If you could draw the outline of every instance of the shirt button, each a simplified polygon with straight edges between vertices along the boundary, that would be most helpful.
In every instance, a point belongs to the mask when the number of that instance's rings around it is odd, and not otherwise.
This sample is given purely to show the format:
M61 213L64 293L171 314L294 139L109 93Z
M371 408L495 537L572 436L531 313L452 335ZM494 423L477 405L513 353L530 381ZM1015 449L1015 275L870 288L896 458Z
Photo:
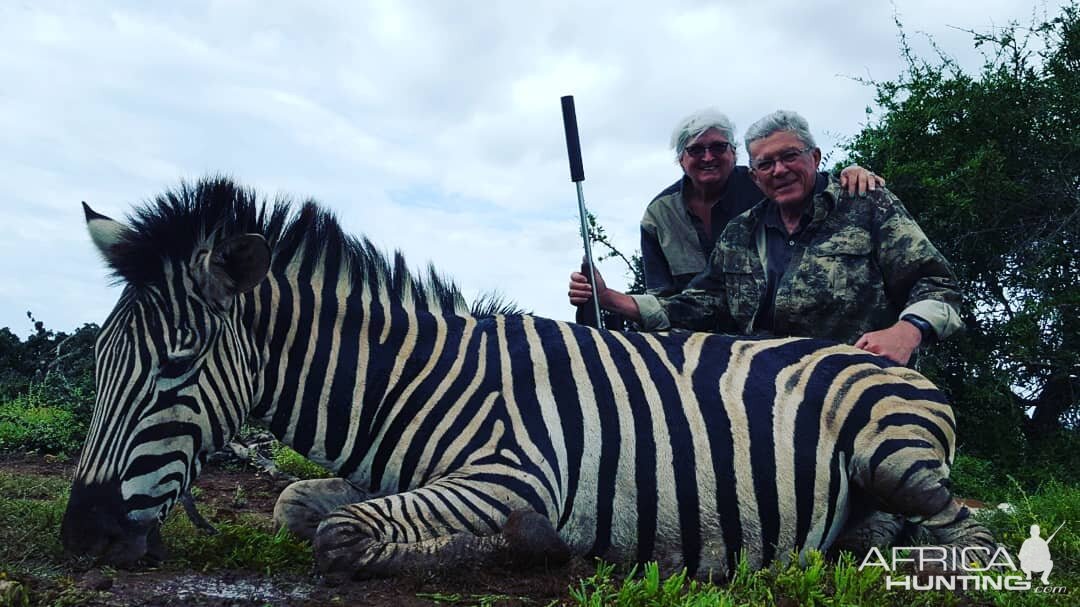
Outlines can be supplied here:
M787 242L789 246L793 246L795 243L794 239Z

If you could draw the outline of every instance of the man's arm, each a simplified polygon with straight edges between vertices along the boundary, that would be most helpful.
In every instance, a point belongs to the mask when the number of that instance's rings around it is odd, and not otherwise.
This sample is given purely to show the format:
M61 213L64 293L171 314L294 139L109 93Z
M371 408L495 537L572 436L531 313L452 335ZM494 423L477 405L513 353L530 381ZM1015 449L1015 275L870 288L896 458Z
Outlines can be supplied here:
M593 273L600 307L615 312L636 323L645 331L660 331L674 327L702 331L734 331L734 322L727 307L723 277L718 270L714 272L713 267L722 267L710 260L710 264L703 272L693 279L687 289L671 297L659 297L652 295L628 295L607 287L599 272ZM569 296L570 304L583 305L591 300L591 288L584 274L575 271L570 277Z
M897 323L886 329L865 334L856 342L856 346L887 357L901 364L906 364L915 348L934 340L944 339L962 327L959 312L961 297L954 275L947 261L930 241L899 200L887 190L871 204L876 204L874 228L877 234L876 260L881 270L888 296L896 305L902 307Z
M945 339L962 327L959 312L962 300L955 276L948 262L931 242L900 201L890 193L886 192L889 204L884 208L879 233L878 263L882 270L886 288L891 299L904 307L899 316L913 314L927 321L933 329L937 339Z

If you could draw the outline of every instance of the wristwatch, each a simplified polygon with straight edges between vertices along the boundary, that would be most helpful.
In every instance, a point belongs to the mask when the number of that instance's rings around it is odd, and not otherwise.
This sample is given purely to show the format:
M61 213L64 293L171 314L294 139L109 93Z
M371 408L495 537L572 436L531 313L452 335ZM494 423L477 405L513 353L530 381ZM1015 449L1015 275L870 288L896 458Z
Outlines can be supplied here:
M921 345L927 345L936 340L937 335L930 323L918 316L913 314L906 314L899 319L905 321L913 325L920 331L921 337Z

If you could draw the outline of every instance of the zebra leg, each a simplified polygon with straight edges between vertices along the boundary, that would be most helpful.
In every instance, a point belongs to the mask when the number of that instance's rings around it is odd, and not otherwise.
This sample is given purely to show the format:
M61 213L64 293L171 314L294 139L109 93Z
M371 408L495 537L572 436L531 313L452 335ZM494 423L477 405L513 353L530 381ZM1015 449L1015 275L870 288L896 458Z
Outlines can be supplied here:
M452 485L436 483L407 492L377 498L345 506L331 513L318 527L313 546L318 569L332 581L340 579L391 576L409 572L426 571L469 565L508 564L512 565L557 564L569 560L570 550L546 517L527 507L519 508L515 498L498 500L509 508L505 511L494 506L486 499L468 500L465 496L485 496L491 499L489 484L470 492L467 484L456 478Z
M328 478L297 481L286 487L279 496L274 508L273 519L276 528L286 528L297 536L310 541L314 539L317 527L328 514L345 505L364 501L371 496L343 478Z
M903 516L871 509L853 512L849 517L840 536L836 539L830 548L829 555L834 557L841 551L848 551L860 557L865 555L873 548L883 549L893 544L903 531L905 520Z
M864 556L873 548L884 550L893 545L916 545L925 544L933 541L921 526L909 522L904 515L882 511L882 504L858 487L854 487L849 497L850 513L841 533L829 549L829 555L835 559L841 551L851 552L858 557Z
M968 508L953 498L949 485L947 461L943 450L935 440L912 437L881 441L863 457L853 460L852 480L880 504L885 512L900 514L911 522L920 524L937 546L975 549L959 552L968 560L980 557L989 560L997 546L992 534L972 516Z

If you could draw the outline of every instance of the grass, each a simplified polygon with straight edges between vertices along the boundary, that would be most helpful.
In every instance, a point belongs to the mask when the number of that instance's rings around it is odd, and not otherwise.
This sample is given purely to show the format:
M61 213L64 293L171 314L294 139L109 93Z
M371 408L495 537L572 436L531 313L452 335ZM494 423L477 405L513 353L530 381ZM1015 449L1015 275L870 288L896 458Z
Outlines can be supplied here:
M881 568L858 569L859 563L848 554L832 563L811 552L801 565L796 558L756 571L741 559L730 581L720 584L690 579L683 572L665 576L654 562L626 570L600 562L593 575L583 578L568 588L562 604L577 607L684 607L775 604L824 606L873 605L910 607L948 605L1044 606L1073 604L1080 589L1080 487L1052 480L1029 492L1013 480L1004 486L987 487L1014 506L1011 512L990 509L980 516L1015 558L1032 522L1044 527L1044 537L1061 523L1066 523L1050 545L1055 564L1051 582L1071 590L1068 595L1045 595L1032 592L987 591L958 593L886 590ZM0 607L31 605L80 605L94 600L94 594L75 585L70 575L81 566L65 557L57 534L70 487L68 479L39 476L21 476L0 471L0 583ZM178 507L166 522L163 534L171 558L160 568L164 571L245 571L270 576L282 574L304 576L312 572L311 546L284 532L275 532L266 517L243 514L230 518L202 500L201 507L221 533L212 536L195 529ZM452 594L430 593L417 598L448 605L492 605L516 601L530 604L526 597L512 597L496 594ZM975 483L970 496L984 499Z
M886 590L883 568L868 567L861 571L853 555L844 553L837 562L828 562L815 552L809 553L801 565L796 557L760 570L752 570L745 559L740 560L730 581L721 585L687 580L684 572L662 578L655 562L619 575L614 565L599 562L595 574L579 581L570 591L570 605L577 607L672 607L782 604L832 607L870 605L905 607L964 605L990 605L1004 607L1028 607L1075 604L1080 588L1080 486L1051 479L1029 492L1015 479L1004 475L1005 483L996 480L1000 475L985 460L960 457L954 474L959 494L990 502L1009 502L1014 508L1007 512L991 507L978 515L1015 560L1032 523L1040 524L1044 539L1062 522L1066 522L1050 544L1055 566L1050 578L1052 586L1067 588L1067 594L1044 594L1031 591L986 590L969 592Z
M64 555L59 536L59 529L69 492L69 481L61 478L15 475L0 471L0 556L0 580L19 583L20 591L11 583L2 588L14 598L6 603L0 600L0 607L19 604L27 586L44 588L41 593L33 594L34 604L77 605L86 603L88 594L73 585L70 574L83 566ZM241 515L231 521L214 522L220 534L211 536L195 528L179 508L175 508L165 523L163 537L171 558L161 568L167 571L204 571L225 569L254 572L267 575L282 574L306 575L313 567L310 545L299 540L284 530L275 532L269 520L253 515ZM202 504L206 516L217 519L217 511Z
M0 573L6 568L42 567L52 567L62 556L63 552L59 539L59 527L67 500L69 482L64 479L33 476L17 476L0 471L0 495L5 496L0 502Z
M467 607L494 607L498 605L515 604L514 602L526 603L529 601L528 597L518 597L500 594L473 594L451 593L417 593L416 598L430 601L437 604Z
M272 459L277 469L284 473L303 479L326 478L333 475L330 471L306 458L282 443L275 442L271 448Z
M171 569L208 571L222 569L253 571L270 575L277 573L306 574L312 570L313 562L310 544L298 539L285 530L275 531L269 521L254 515L242 515L232 522L215 523L218 534L208 535L194 527L190 521L181 514L170 515L162 531L165 543L171 557L166 566Z

